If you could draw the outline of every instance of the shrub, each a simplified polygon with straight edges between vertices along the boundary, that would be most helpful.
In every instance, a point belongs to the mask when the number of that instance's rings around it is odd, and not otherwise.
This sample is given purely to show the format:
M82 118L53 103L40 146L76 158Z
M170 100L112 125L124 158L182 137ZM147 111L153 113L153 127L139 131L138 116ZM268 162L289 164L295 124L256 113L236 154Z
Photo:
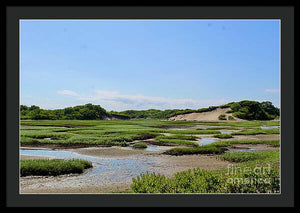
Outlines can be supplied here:
M243 100L245 101L235 102L230 104L230 108L231 108L233 112L233 116L243 119L250 120L269 120L273 119L277 116L279 116L279 109L273 106L271 102L264 102L258 103L260 102L253 101Z
M173 178L167 178L163 175L152 173L143 174L133 179L133 184L130 186L135 193L278 193L280 188L279 172L277 168L271 167L268 171L259 173L255 172L253 168L248 172L244 171L238 174L221 174L216 171L209 171L197 169L189 170L177 173Z
M230 116L229 115L228 120L234 120L236 119L232 116Z
M280 176L278 168L274 167L272 167L269 171L261 172L257 172L253 171L254 169L252 168L251 172L242 172L241 174L228 176L227 179L225 187L224 192L233 193L279 193L280 187Z
M226 117L226 115L224 114L220 114L222 115L219 115L218 119L221 120L227 120Z

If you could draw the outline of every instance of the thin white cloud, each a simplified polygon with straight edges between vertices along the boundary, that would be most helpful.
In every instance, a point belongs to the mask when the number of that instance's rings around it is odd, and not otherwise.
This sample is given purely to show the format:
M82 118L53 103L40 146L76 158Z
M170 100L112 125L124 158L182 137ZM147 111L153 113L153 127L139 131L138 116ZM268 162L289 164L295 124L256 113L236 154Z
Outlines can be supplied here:
M75 92L69 90L59 91L59 94L76 96L78 101L83 102L88 102L100 105L108 110L120 110L133 109L137 110L146 109L188 109L196 109L209 106L216 105L220 105L226 103L225 99L218 99L202 100L192 99L170 98L149 96L145 96L141 94L132 95L126 94L122 94L117 91L111 91L99 90L92 94L88 95L80 95Z
M66 95L73 96L81 96L75 92L71 90L60 90L62 91L58 91L58 94Z
M265 92L272 93L278 93L281 91L278 89L266 89Z

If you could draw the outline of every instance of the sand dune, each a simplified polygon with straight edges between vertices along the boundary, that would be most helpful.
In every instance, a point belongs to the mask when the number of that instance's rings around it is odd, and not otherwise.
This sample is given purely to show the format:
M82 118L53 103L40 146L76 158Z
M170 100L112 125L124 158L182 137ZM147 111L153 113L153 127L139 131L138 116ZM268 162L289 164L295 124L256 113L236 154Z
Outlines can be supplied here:
M222 114L225 114L227 118L232 115L231 113L227 113L225 112L231 109L229 108L218 108L214 110L209 112L193 113L183 114L174 116L169 118L169 120L177 120L196 121L220 121L218 117ZM236 122L242 120L235 117Z

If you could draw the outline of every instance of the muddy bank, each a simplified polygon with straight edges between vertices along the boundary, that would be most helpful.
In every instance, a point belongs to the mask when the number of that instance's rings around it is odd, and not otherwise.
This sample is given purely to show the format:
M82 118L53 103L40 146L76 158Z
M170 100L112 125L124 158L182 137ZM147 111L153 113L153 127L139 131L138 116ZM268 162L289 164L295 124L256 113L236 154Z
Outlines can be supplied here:
M53 157L42 156L38 156L24 155L20 155L20 159L22 160L26 160L39 159L53 159Z
M234 135L233 138L227 139L225 139L225 140L280 140L280 135L278 134L271 134L269 135ZM223 141L224 139L222 139Z

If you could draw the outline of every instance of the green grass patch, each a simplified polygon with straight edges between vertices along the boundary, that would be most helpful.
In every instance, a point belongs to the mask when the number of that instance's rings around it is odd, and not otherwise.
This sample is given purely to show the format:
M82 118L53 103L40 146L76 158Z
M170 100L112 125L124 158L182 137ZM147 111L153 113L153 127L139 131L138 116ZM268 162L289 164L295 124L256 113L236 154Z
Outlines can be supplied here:
M219 115L218 119L221 120L227 120L226 115L224 114L220 114L222 115Z
M267 134L280 134L280 130L278 129L256 129L252 130L244 130L237 132L230 133L233 135L252 135Z
M134 144L133 147L136 148L143 149L147 148L147 144L143 142L138 142Z
M224 149L223 149L220 147L213 146L209 145L204 145L206 146L202 146L194 148L175 148L168 150L164 152L165 154L178 156L180 155L184 155L201 154L220 154L224 153Z
M252 145L259 144L264 144L269 145L275 147L279 147L280 145L280 141L278 140L226 140L228 141L223 141L215 142L209 145L220 147L229 147L233 145L240 144L254 144Z
M20 138L20 142L23 144L30 143L34 143L38 142L38 140L30 137L22 136Z
M217 134L213 136L216 138L224 139L228 139L234 137L230 134Z
M20 163L20 172L21 176L54 176L73 173L82 173L85 169L90 168L92 167L92 163L88 161L79 159L72 159L68 160L58 159L35 159L33 160L21 160Z
M267 158L267 156L261 154L261 152L257 152L259 151L255 152L240 152L228 153L224 153L224 154L220 156L220 159L232 162L238 163L251 161L256 160L262 160Z
M181 155L200 154L220 154L224 153L225 149L223 148L238 144L264 144L276 147L280 146L280 141L278 140L265 140L267 141L261 140L232 140L230 141L221 141L212 143L208 145L200 146L193 148L188 148L190 147L184 148L174 148L166 151L165 154L174 155Z

